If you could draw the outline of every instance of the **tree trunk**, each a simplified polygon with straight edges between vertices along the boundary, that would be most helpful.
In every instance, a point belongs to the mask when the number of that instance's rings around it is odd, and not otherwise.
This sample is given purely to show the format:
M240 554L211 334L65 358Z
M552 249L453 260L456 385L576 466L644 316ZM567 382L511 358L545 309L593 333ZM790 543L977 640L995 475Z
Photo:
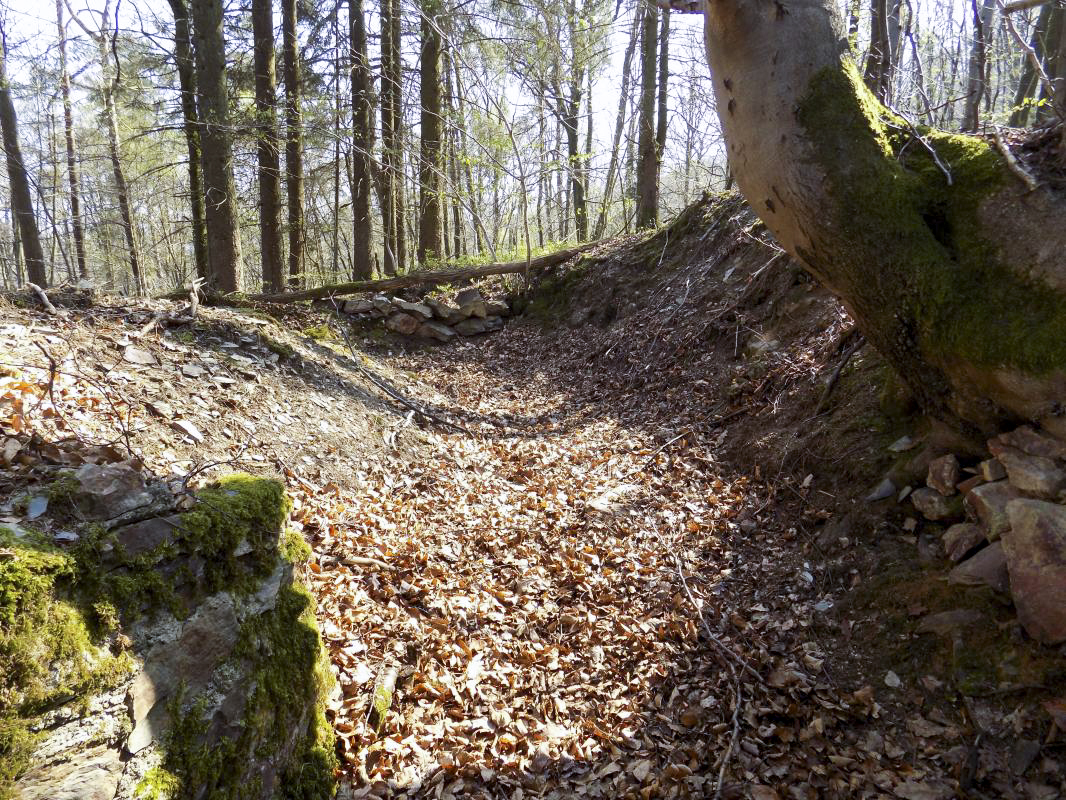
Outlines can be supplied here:
M638 3L634 11L628 44L624 53L621 82L611 154L605 181L604 197L594 230L593 239L601 239L606 229L608 214L618 171L620 143L625 123L625 113L629 102L631 66L645 12L647 7L645 3Z
M441 151L441 101L440 60L441 42L438 17L439 7L437 0L421 0L421 35L420 92L421 112L420 127L419 200L419 232L417 258L419 266L425 265L428 260L439 258L441 251L440 157Z
M17 229L21 242L26 264L28 280L42 287L47 286L47 276L44 257L32 201L28 174L22 156L18 138L17 119L6 71L6 33L0 26L0 123L11 191L11 208L17 222Z
M1013 101L1009 125L1013 127L1022 127L1026 125L1030 114L1030 106L1039 86L1039 77L1032 60L1027 53L1022 58L1022 71ZM1038 61L1042 62L1044 57L1044 39L1054 4L1048 3L1043 6L1033 29L1029 45Z
M272 0L252 0L257 138L257 162L259 187L260 235L260 252L262 263L264 292L281 292L284 286L284 278L280 178L279 137L276 108L276 81L274 31Z
M197 94L189 12L185 0L170 0L175 22L175 60L179 81L184 129L189 161L189 185L194 257L197 277L207 281L209 266L205 202L203 188L201 136L196 103Z
M76 152L70 91L70 79L67 66L66 31L63 14L63 0L57 0L56 4L61 93L63 102L67 171L70 195L71 223L76 256L78 274L81 279L89 279L84 240L84 233L81 215L80 185L77 170Z
M665 8L662 12L662 19L659 38L658 90L656 132L655 144L656 148L656 185L658 194L661 181L661 167L667 139L669 63L670 10Z
M893 33L898 30L900 0L871 0L871 41L864 79L868 87L881 102L890 102L892 81L896 64L896 39Z
M658 222L658 204L657 165L655 136L656 80L658 16L655 9L648 8L643 22L642 43L642 81L639 110L638 133L637 201L636 224L638 228L654 227Z
M994 7L994 0L971 0L971 7L973 15L974 33L969 66L967 85L967 92L961 129L967 132L976 132L980 125L980 108L987 91L987 57L992 31L991 24Z
M201 138L206 218L209 258L209 282L222 293L239 291L239 273L241 254L236 205L237 199L233 170L234 162L229 124L222 0L192 0L191 7L195 41L195 56L199 104L203 125Z
M296 0L282 0L283 63L286 111L286 135L285 139L288 234L289 249L288 260L290 286L299 286L301 281L305 240L305 229L303 199L302 129L299 48L296 27Z
M391 99L392 135L389 148L391 159L391 170L393 174L393 200L395 217L394 230L394 249L395 269L403 269L406 264L406 221L404 147L403 138L404 129L401 24L401 6L399 0L385 0L391 6L388 31L390 59L389 72L389 81L391 88Z
M352 195L353 217L353 276L357 279L369 279L372 273L373 257L372 239L371 194L374 175L372 153L374 144L373 125L373 98L368 54L366 29L362 0L348 0L349 17L351 73L353 146Z
M705 36L722 127L738 185L780 243L843 300L865 334L895 368L927 411L977 434L1026 417L1066 435L1061 399L1066 396L1066 264L1059 255L1066 250L1066 196L1045 186L1031 192L1008 168L996 147L983 139L924 130L924 143L916 141L909 125L878 103L862 82L837 23L833 0L790 6L787 13L773 13L772 0L718 0L705 6Z

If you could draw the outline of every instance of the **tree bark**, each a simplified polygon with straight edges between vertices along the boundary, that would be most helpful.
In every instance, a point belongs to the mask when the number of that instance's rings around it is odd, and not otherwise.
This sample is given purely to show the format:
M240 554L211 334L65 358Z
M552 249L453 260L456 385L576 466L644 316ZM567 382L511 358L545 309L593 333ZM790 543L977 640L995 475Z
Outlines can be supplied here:
M349 20L351 73L353 147L352 194L353 216L353 277L357 279L371 278L373 264L371 199L374 171L372 152L374 144L373 123L373 98L368 54L366 29L362 0L348 0Z
M658 14L654 8L649 8L645 13L642 36L642 80L639 110L638 132L637 201L636 224L638 228L654 227L658 222L658 192L655 129Z
M197 277L206 281L208 277L209 264L205 202L203 185L200 123L196 106L197 93L194 58L192 52L191 23L186 0L170 0L175 22L175 62L179 81L184 131L188 153L189 169L189 186L194 258Z
M746 198L781 244L842 299L867 337L895 368L927 411L976 435L1025 418L1066 435L1062 401L1066 394L1066 264L1059 255L1066 250L1066 196L1044 185L1032 192L1010 170L996 147L984 139L913 128L877 101L860 79L830 0L789 6L787 13L774 13L774 0L716 0L705 5L705 36L719 113L733 172Z
M299 50L296 26L296 0L282 0L283 60L286 112L286 135L285 139L288 234L289 251L288 260L290 286L299 286L302 278L305 237L305 228L303 198L302 125Z
M282 237L280 176L280 138L277 125L275 53L272 0L252 0L257 142L257 167L259 187L260 237L260 253L262 261L264 291L281 292L284 286L283 246Z
M871 0L871 41L864 79L868 87L881 102L891 102L892 81L897 60L896 46L898 33L900 0Z
M1030 103L1035 98L1039 83L1039 77L1029 54L1023 54L1022 59L1022 71L1013 101L1009 125L1013 127L1022 127L1026 125L1030 114ZM1042 62L1044 55L1044 39L1054 5L1049 3L1043 6L1033 29L1029 45L1038 61Z
M209 282L222 293L240 291L239 276L241 253L236 207L237 199L233 169L234 162L229 124L222 0L192 0L191 7L194 31L199 105L203 126L201 137L206 219L209 256Z
M438 16L440 8L437 0L421 0L421 32L420 95L421 108L420 129L419 200L419 232L417 259L420 266L441 255L441 206L440 202L441 166L441 99L440 62L441 42Z
M669 55L670 9L663 9L659 38L658 92L655 146L656 146L656 179L657 195L660 190L661 180L661 167L667 139L668 111Z
M994 7L994 0L971 0L971 7L973 15L974 35L971 51L967 84L967 92L961 129L967 132L976 132L980 125L980 108L987 91L987 54L991 40L991 24Z
M70 79L67 64L67 40L63 14L63 0L57 0L56 5L61 92L63 101L67 172L70 196L72 236L74 241L78 276L87 280L89 276L85 252L84 235L81 213L80 184L77 171L76 151L70 91Z
M0 26L0 123L11 191L12 212L16 219L29 281L43 288L48 284L45 262L32 201L28 174L23 159L19 143L16 112L13 103L6 68L7 48L5 31Z

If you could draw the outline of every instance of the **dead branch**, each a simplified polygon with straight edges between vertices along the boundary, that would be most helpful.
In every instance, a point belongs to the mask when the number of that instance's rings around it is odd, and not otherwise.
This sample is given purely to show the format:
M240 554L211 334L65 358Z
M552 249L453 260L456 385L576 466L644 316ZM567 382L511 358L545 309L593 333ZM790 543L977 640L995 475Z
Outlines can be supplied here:
M601 243L594 242L544 255L527 262L523 260L475 267L434 271L418 271L399 276L384 279L333 284L295 292L251 295L248 299L261 302L286 303L355 294L386 291L428 284L455 283L461 281L496 275L525 273L540 270L563 263Z
M1038 188L1038 184L1036 180L1020 163L1007 146L999 130L994 130L993 135L994 143L1002 156L1008 169L1024 184L1030 192L1034 191Z
M843 370L855 353L865 344L865 340L860 332L855 342L847 348L827 382L814 413L815 417L819 416L826 408L829 400ZM853 328L848 334L857 331Z
M44 290L39 286L31 282L29 282L25 285L38 297L47 313L54 316L59 313L48 297Z
M1052 0L1015 0L1014 2L1008 3L1003 7L1003 13L1008 14L1044 5Z

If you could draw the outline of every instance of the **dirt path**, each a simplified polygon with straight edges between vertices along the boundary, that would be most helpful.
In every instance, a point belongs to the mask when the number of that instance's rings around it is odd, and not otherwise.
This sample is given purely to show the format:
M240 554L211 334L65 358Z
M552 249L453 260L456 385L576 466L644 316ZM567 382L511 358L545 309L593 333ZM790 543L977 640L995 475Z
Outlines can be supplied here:
M350 779L346 797L778 797L770 785L794 787L792 797L876 796L904 785L902 797L950 797L942 781L929 782L912 743L896 743L865 727L880 712L875 691L841 685L826 659L824 614L835 605L795 546L796 529L765 522L771 500L752 478L726 473L716 460L716 430L665 436L690 409L657 398L604 395L604 376L582 363L580 338L518 327L485 343L392 358L392 366L409 372L429 395L488 418L526 421L503 430L470 419L471 434L430 433L430 454L391 476L387 464L356 493L340 487L327 517L310 526L319 560L313 575L323 628L343 690L334 708ZM401 685L379 741L365 723L370 692L382 655L395 651Z

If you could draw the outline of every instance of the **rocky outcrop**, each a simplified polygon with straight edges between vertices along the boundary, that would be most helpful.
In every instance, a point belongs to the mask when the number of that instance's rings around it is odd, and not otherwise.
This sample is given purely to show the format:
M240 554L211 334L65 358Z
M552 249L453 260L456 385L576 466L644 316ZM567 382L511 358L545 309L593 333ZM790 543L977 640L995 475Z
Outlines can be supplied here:
M0 631L21 667L0 677L0 794L29 799L239 796L267 799L298 784L308 790L297 796L329 797L332 790L332 733L322 713L330 675L314 620L312 602L295 573L310 552L300 537L286 531L289 506L280 483L236 474L187 498L172 496L163 484L147 481L132 464L108 464L60 474L52 484L28 492L21 502L27 508L34 497L49 497L48 514L27 525L0 527Z
M466 288L457 293L454 304L428 297L417 303L407 301L400 298L377 295L372 298L345 301L340 307L342 313L367 321L383 320L386 328L398 334L445 342L453 340L456 336L468 337L502 329L506 318L511 316L511 307L506 301L498 299L486 299L477 288Z
M948 577L953 584L984 585L1011 596L1021 624L1031 637L1045 644L1066 643L1066 442L1027 425L990 439L987 447L991 456L964 469L956 455L941 456L930 463L926 486L910 493L914 509L931 522L954 522L941 537L944 551L950 560L958 563ZM961 513L949 503L961 495L968 522L961 522Z

